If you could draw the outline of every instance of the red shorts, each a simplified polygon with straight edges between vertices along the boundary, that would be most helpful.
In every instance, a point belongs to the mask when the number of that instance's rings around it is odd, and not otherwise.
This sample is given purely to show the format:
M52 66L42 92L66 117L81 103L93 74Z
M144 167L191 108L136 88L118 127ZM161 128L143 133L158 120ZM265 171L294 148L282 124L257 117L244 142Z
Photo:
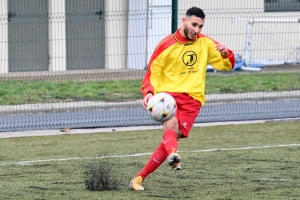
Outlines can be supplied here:
M179 130L183 133L183 137L187 138L195 120L199 113L202 106L200 102L194 99L187 94L185 93L177 93L167 92L170 94L175 98L177 105L177 110L175 115L176 119L177 117Z

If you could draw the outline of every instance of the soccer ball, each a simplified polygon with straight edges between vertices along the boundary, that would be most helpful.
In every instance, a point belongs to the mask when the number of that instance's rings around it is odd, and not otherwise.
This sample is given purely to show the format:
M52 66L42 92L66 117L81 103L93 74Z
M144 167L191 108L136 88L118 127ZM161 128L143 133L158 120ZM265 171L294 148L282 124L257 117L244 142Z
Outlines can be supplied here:
M154 95L148 102L147 109L150 113L151 118L159 122L164 122L169 120L173 117L176 112L176 110L177 108L175 99L169 94L167 93L162 92Z

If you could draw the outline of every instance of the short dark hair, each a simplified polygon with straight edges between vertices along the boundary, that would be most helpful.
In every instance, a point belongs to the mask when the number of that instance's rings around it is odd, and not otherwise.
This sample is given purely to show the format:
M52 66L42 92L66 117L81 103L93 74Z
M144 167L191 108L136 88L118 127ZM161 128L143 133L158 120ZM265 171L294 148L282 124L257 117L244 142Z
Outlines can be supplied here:
M205 18L205 14L204 14L203 10L197 7L193 7L189 8L186 12L186 16L193 16L193 15L200 18L204 19Z

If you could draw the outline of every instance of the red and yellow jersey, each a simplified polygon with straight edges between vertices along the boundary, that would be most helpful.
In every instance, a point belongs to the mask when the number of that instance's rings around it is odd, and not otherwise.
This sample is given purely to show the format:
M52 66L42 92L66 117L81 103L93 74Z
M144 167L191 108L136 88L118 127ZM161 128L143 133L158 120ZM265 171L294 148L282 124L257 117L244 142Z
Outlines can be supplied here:
M190 41L182 36L177 29L176 33L170 35L165 38L159 43L151 57L148 66L148 70L142 81L142 86L141 91L144 96L148 93L169 92L186 93L196 100L200 101L203 106L205 102L205 92L206 70L207 65L209 64L217 70L224 70L228 71L233 69L234 65L234 55L232 51L228 49L229 54L226 58L221 56L216 47L217 42L202 34L199 34L197 38L194 42Z

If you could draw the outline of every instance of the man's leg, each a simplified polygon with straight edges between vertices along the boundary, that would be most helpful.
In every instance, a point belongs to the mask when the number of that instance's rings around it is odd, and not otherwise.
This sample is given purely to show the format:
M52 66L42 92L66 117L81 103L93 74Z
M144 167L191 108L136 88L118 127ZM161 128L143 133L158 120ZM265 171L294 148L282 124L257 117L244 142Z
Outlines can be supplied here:
M142 185L143 182L146 177L153 172L165 161L167 157L167 153L165 149L165 147L163 143L160 143L160 144L156 150L154 152L147 163L144 167L136 176L130 183L130 188L137 191L141 190L145 190L144 189Z
M163 141L166 151L168 155L168 159L167 160L172 169L176 171L177 170L181 170L180 159L180 157L177 152L178 148L178 143L179 137L180 139L182 135L181 131L178 130L178 122L177 117L173 117L172 119L164 123L164 128Z
M163 143L160 143L158 147L154 152L147 163L144 167L137 175L138 176L142 176L144 180L150 173L151 173L155 171L166 159L167 158L167 154L164 147Z
M178 148L178 144L177 133L173 130L169 130L171 129L164 131L163 139L163 143L165 148L168 155L168 159L167 160L169 164L174 171L179 170L181 170L180 159L180 157L178 153L177 152Z
M176 153L177 152L178 144L177 138L177 134L174 130L168 129L170 130L166 130L163 135L163 143L166 151L168 155L168 156L173 153Z

